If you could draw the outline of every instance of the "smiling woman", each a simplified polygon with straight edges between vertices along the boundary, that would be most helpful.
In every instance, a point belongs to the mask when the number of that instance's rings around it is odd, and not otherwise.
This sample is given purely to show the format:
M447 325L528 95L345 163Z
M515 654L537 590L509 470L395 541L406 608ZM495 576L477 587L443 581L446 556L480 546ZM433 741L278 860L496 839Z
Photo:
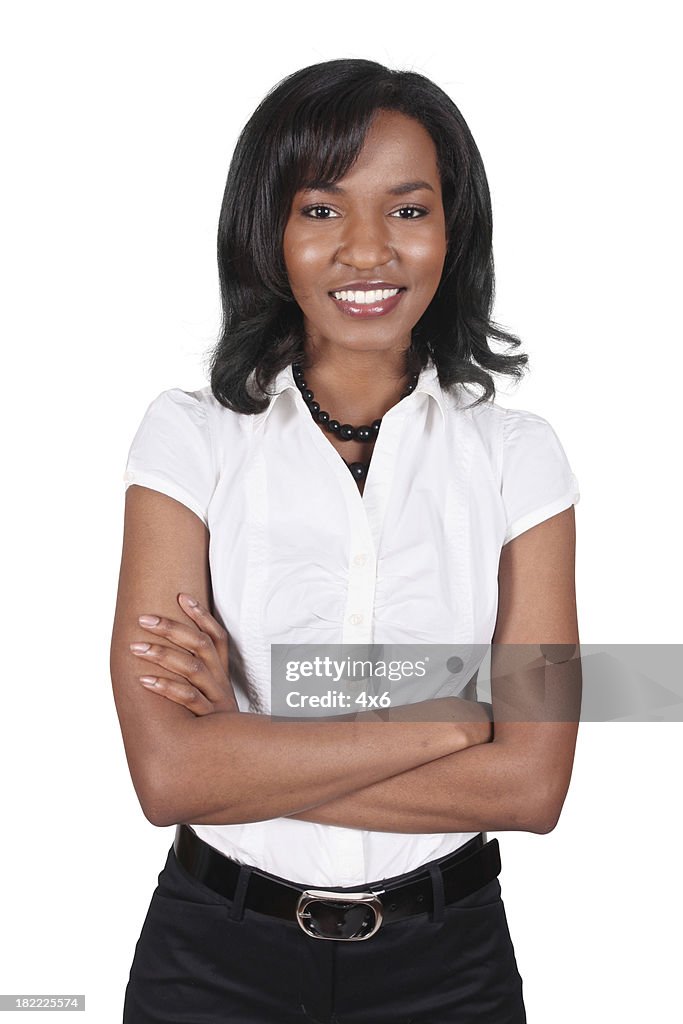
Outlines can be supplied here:
M374 119L362 151L352 169L336 184L310 183L296 193L284 235L284 257L292 293L303 313L306 335L312 348L332 350L336 344L343 351L374 343L380 351L395 349L398 338L404 351L410 347L412 329L429 307L441 279L448 244L435 146L427 131L415 120L397 112L380 112ZM356 327L354 320L381 319L369 334L366 323ZM342 316L330 317L330 298L334 305ZM406 178L417 171L419 178Z
M336 183L308 182L295 194L284 233L284 259L292 295L302 313L310 366L305 381L327 409L343 383L350 394L345 411L351 420L373 422L378 406L391 407L400 396L405 372L405 353L410 348L412 331L432 302L442 276L448 244L436 150L431 136L419 122L397 111L379 111L373 120L361 152L350 170ZM377 436L373 431L367 440L331 436L330 441L352 465L366 465ZM362 494L366 472L357 481ZM373 363L379 360L380 374L373 372ZM387 379L384 388L377 388L383 375Z
M238 138L219 218L218 251L224 325L212 356L210 385L196 392L165 390L149 405L127 457L124 544L111 658L114 693L133 783L148 821L178 827L136 947L125 997L124 1024L312 1021L351 1024L521 1024L526 1020L519 973L501 895L499 845L486 830L549 832L558 820L570 780L577 726L574 719L510 721L509 679L544 692L551 684L543 657L519 659L521 646L578 645L574 584L574 505L579 497L576 480L551 424L532 413L498 407L492 373L520 376L527 357L493 351L488 340L520 343L492 322L491 204L481 158L463 117L447 95L424 77L360 60L339 60L302 69L275 86ZM358 691L355 678L333 688L335 715L290 721L276 718L282 687L274 652L306 644L305 660L371 651L373 670L409 645L415 658L447 649L447 660L426 680L404 673L393 700ZM477 671L489 643L494 681L492 706L473 700ZM306 708L323 708L330 683L323 677Z

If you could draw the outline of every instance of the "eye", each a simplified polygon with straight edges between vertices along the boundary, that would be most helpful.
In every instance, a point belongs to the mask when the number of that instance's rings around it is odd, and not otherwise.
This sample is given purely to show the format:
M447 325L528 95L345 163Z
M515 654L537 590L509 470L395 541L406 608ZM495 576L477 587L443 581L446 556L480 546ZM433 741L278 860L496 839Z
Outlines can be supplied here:
M301 212L305 216L314 219L330 219L339 215L329 207L321 204L304 207Z
M425 208L418 206L411 205L402 207L390 215L401 219L417 219L425 216L428 212Z

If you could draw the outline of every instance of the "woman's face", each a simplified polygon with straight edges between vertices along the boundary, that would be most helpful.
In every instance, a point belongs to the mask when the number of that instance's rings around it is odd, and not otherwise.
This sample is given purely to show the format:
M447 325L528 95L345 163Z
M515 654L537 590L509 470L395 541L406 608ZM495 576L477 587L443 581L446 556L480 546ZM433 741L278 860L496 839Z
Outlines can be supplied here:
M374 120L358 159L347 174L333 185L319 181L314 189L299 191L295 196L284 234L284 258L292 293L303 313L307 344L321 350L333 344L349 350L403 350L409 346L412 329L430 304L441 278L447 247L445 220L435 146L428 132L419 122L400 113L381 110Z

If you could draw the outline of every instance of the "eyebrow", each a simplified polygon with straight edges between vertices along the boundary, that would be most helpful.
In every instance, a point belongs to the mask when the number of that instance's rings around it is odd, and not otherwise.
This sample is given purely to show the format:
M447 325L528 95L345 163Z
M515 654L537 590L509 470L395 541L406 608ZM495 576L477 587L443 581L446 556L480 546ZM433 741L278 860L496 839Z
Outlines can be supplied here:
M413 192L422 190L435 191L432 185L423 180L416 180L402 183L391 188L387 189L387 194L400 196ZM330 194L341 195L345 193L344 189L338 185L325 181L312 181L305 184L302 190L303 192L320 191Z

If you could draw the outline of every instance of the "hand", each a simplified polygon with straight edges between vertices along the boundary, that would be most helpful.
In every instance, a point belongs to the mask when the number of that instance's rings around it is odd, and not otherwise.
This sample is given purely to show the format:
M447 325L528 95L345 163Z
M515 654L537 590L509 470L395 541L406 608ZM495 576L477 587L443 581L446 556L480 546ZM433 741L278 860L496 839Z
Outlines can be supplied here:
M460 698L450 698L450 700L459 702L457 716L468 740L468 746L473 746L493 741L494 732L493 727L493 711L492 704L485 702L478 702Z
M220 712L240 712L228 674L228 634L212 615L189 595L179 593L178 601L184 612L196 623L196 627L168 618L156 616L141 616L138 621L141 627L158 637L169 640L172 644L153 643L143 650L144 644L131 644L130 649L136 656L160 666L173 674L183 677L181 681L157 674L141 676L140 681L152 691L187 708L198 717Z
M454 696L428 699L415 703L393 706L388 709L379 710L369 709L352 716L359 720L394 722L452 722L458 725L466 740L464 748L489 742L492 738L492 705Z
M467 747L489 742L492 738L492 705L456 696L439 698L434 698L417 703L399 706L383 713L388 721L432 721L436 722L449 721L457 724L464 734Z

